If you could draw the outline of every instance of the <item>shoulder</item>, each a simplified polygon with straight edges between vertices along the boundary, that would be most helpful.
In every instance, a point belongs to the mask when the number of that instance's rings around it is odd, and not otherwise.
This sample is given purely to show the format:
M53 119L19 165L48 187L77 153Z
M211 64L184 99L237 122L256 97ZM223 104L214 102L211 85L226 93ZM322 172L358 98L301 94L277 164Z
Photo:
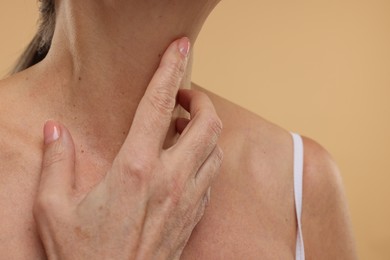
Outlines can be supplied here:
M210 97L223 123L223 133L221 137L221 143L228 148L223 152L228 153L228 160L230 156L237 159L227 161L230 165L238 162L237 166L246 168L250 173L259 174L259 172L264 172L268 167L267 171L276 171L286 173L292 171L293 155L293 143L291 133L279 126L245 109L206 90L196 87L196 89L203 91ZM273 177L277 177L276 173Z
M341 176L339 169L333 158L325 148L315 141L307 137L303 137L304 149L303 205L302 214L302 226L305 245L306 255L308 259L357 259L355 244L353 237L348 207Z
M314 196L320 194L322 198L332 195L332 193L337 192L337 193L342 192L342 180L339 169L336 163L330 153L320 144L316 141L308 137L302 136L304 148L304 188L305 194ZM309 198L306 202L310 202Z
M34 113L32 108L26 100L25 96L21 90L23 86L21 78L20 77L24 74L20 74L0 81L0 163L0 169L3 173L6 167L16 168L20 166L20 162L32 153L32 149L39 146L40 148L40 141L37 137L35 128L32 127L31 120L36 116Z
M328 151L324 147L314 140L308 137L302 136L303 143L304 149L304 186L305 194L307 194L310 199L314 195L318 194L322 194L321 196L334 194L334 191L338 193L342 192L342 181L339 169L336 163Z
M253 239L263 241L266 237L273 240L276 247L283 248L280 252L293 252L295 247L296 229L296 221L294 211L293 170L293 141L290 132L245 109L206 91L213 102L218 114L222 121L224 126L220 140L220 145L224 152L224 160L220 174L215 184L215 189L223 191L223 197L217 201L221 204L227 204L240 214L241 223L245 220L252 229L251 234L257 234ZM241 225L237 230L244 230ZM265 245L270 243L264 240Z
M206 91L211 98L224 124L224 141L228 149L224 149L227 168L234 170L233 176L237 181L236 171L240 174L240 182L245 182L248 191L255 188L255 193L250 194L251 198L260 202L261 211L268 213L260 217L276 219L281 215L286 216L293 215L295 208L293 198L293 141L290 132L244 109ZM348 208L339 168L330 154L322 145L310 138L302 136L304 151L303 200L302 222L307 259L355 259L356 257ZM296 222L295 215L282 232L290 232L291 247L295 248L296 235L295 230ZM277 224L282 226L282 221Z

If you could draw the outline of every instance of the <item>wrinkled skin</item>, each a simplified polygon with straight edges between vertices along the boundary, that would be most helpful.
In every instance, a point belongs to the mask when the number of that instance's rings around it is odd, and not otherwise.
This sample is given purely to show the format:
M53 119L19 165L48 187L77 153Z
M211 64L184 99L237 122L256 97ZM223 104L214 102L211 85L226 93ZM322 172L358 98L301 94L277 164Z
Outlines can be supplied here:
M193 90L178 90L186 67L189 42L187 38L183 38L170 45L138 108L130 131L123 145L106 176L91 191L83 192L75 190L74 144L70 132L62 124L52 121L46 123L44 129L45 144L40 185L34 208L34 215L48 259L178 259L194 228L202 217L210 195L210 187L222 163L222 152L216 143L223 127L210 101L205 95ZM178 103L190 113L190 119L180 118L176 121L176 128L181 135L175 144L167 149L163 149L164 140L171 122L172 115L176 101L176 94Z

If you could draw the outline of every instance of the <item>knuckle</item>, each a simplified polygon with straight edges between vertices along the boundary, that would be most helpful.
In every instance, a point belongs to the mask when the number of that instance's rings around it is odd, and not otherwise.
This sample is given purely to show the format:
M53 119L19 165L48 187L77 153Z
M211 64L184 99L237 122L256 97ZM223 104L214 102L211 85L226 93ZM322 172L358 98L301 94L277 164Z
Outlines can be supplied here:
M57 208L58 209L61 208L62 203L63 205L63 200L59 195L51 193L40 193L35 202L33 207L33 211L36 216L40 216L41 214L46 215L51 212L55 212Z
M210 114L207 118L206 122L205 124L207 128L207 132L209 136L214 137L219 137L221 133L223 128L222 122L216 115L212 116Z
M150 97L150 102L155 109L160 113L164 114L171 113L176 103L176 96L175 94L177 90L185 72L185 63L179 59L169 61L165 62L161 68L164 71L163 76L156 87L154 88Z
M129 179L136 183L136 185L144 185L148 183L149 183L152 172L153 167L151 163L147 160L143 159L138 156L131 160L128 159L129 157L122 158L119 163L120 167L119 171L124 180L129 180Z
M160 86L154 90L149 100L151 104L159 114L170 114L171 112L174 108L176 101L176 97L168 90L172 88L169 83L164 84L162 81L162 86Z
M222 151L218 146L213 154L212 163L212 164L210 168L209 179L208 177L208 182L210 185L219 174L221 166L222 166L223 158L223 153Z
M52 146L50 152L45 153L45 156L43 162L43 168L48 168L53 165L66 160L65 148L64 147L61 143L62 142L56 142L52 144Z
M182 76L185 72L185 64L182 59L178 58L174 59L165 63L164 68L168 73L170 75L174 78L177 79L182 77Z
M222 150L219 146L217 146L216 151L215 162L218 168L220 167L223 161L224 155L223 151Z

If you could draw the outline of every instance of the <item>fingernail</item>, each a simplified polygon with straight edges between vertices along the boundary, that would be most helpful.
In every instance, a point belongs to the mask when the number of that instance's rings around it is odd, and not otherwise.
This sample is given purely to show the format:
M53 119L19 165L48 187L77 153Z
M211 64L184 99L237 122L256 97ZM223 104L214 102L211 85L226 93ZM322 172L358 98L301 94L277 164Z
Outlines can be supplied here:
M51 143L59 139L60 135L60 129L58 124L53 121L47 121L44 126L44 142L46 145Z
M186 57L188 56L190 48L190 42L188 38L187 37L183 37L179 42L178 45L180 53L184 55Z
M209 205L211 198L211 187L209 187L207 191L207 205Z

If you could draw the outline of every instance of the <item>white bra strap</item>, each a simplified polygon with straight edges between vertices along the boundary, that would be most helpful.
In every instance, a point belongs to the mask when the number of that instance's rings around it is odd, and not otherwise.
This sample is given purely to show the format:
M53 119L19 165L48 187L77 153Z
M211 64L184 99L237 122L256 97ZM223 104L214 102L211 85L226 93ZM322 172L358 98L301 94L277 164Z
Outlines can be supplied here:
M295 203L297 222L297 229L296 252L296 260L304 260L305 258L304 245L301 224L302 204L303 182L303 142L301 136L295 133L291 133L293 138L294 148L294 191Z

